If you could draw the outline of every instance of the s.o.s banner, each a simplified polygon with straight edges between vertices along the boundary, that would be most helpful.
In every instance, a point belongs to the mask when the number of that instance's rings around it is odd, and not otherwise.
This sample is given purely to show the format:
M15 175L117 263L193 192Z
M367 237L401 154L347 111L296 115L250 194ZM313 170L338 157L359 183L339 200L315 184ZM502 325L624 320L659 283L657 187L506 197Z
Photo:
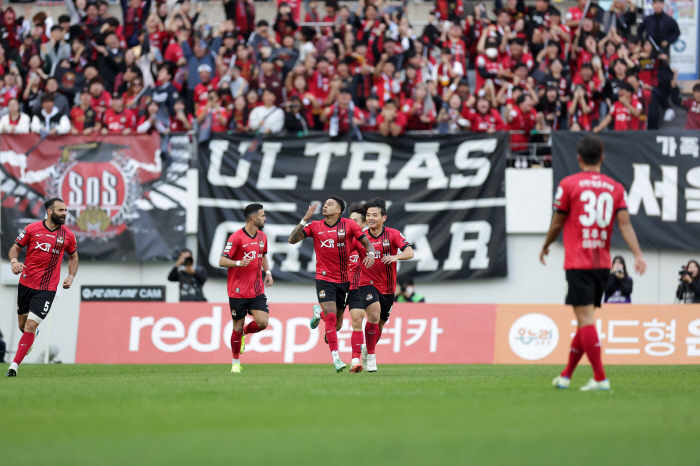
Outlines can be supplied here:
M0 174L2 186L2 254L6 254L18 233L29 223L46 218L43 201L55 197L63 199L67 207L66 225L77 237L81 258L111 260L143 260L166 259L185 245L184 189L178 181L185 173L164 169L161 160L159 135L101 136L50 136L43 140L36 134L19 135L3 135L0 139Z
M387 219L385 225L399 230L412 243L415 253L413 260L400 263L399 275L409 274L417 280L429 281L507 276L504 181L507 141L506 134L481 135L471 134L436 137L432 135L413 135L390 139L368 133L363 141L347 142L332 140L326 134L302 138L268 137L252 152L250 137L218 134L199 148L199 250L212 276L224 276L225 271L217 265L229 234L245 226L243 210L248 203L262 203L267 219L264 230L268 237L268 255L276 279L294 281L313 280L316 265L312 240L292 245L287 242L290 233L313 203L321 204L333 194L342 197L348 205L380 196L387 201ZM320 208L311 220L321 219Z

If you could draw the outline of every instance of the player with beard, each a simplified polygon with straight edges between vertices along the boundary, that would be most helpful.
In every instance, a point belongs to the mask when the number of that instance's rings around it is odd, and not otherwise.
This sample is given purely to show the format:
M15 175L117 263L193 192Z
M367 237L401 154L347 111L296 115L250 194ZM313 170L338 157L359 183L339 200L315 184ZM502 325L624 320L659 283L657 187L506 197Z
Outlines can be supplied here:
M78 268L77 242L74 233L64 226L67 212L65 203L60 198L53 198L43 203L48 215L46 220L29 224L16 239L8 254L13 273L17 275L21 273L18 289L17 308L19 329L23 332L14 360L11 364L6 375L11 378L17 376L18 366L32 349L38 325L46 318L51 307L60 279L60 267L64 252L69 253L69 274L63 282L63 289L70 289ZM18 253L24 247L28 247L24 265L18 261Z
M397 230L383 226L386 220L386 202L381 198L375 198L365 204L365 220L369 228L367 232L370 244L376 249L375 258L382 259L362 272L359 284L359 294L366 312L368 321L365 327L365 337L366 345L362 346L363 370L376 373L377 369L375 353L376 345L380 337L384 326L390 317L395 295L397 260L408 260L414 258L414 252L410 244L402 234Z
M244 210L246 221L245 227L233 233L229 238L219 262L220 266L228 269L227 286L230 308L233 320L233 329L231 339L231 346L233 357L231 373L241 373L240 355L245 351L245 335L257 333L268 327L269 311L265 294L265 286L269 287L274 285L267 256L267 237L262 231L266 218L262 204L250 204ZM244 327L246 315L252 315L254 320ZM261 269L265 271L265 278L263 282Z
M311 218L319 203L310 207L299 224L295 228L289 238L289 243L295 244L308 237L313 237L317 263L316 286L319 305L314 305L310 328L315 329L323 318L326 336L332 356L336 372L342 372L346 366L339 357L336 327L338 313L344 312L350 286L349 263L353 240L358 240L368 253L363 262L369 269L374 263L374 249L357 223L341 216L345 208L345 202L339 196L331 196L325 203L322 210L325 220L314 221L307 225L307 221Z

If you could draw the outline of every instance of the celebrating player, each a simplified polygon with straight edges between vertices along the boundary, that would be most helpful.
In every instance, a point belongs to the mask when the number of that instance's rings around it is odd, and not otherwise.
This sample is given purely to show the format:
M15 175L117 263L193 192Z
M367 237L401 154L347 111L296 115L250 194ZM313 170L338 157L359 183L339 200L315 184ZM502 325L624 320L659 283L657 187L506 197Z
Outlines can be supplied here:
M348 295L348 306L349 306L353 329L351 339L352 352L351 373L358 373L362 371L362 367L360 360L364 338L362 325L365 313L358 289L362 271L362 267L359 267L360 259L365 253L365 248L356 240L354 240L349 263L350 289ZM354 203L349 207L350 215L350 220L355 221L361 229L365 230L365 216L364 205L360 203ZM343 313L338 316L338 323L336 326L336 331L342 327Z
M19 234L9 252L9 257L14 275L21 274L18 287L17 308L19 328L23 333L14 359L7 372L7 377L15 377L20 363L32 349L38 326L47 316L55 296L60 277L60 267L64 251L69 253L69 274L62 283L65 290L70 288L78 268L77 244L74 234L64 226L67 212L66 205L61 199L53 198L43 203L48 215L46 220L30 224ZM17 260L19 252L24 246L28 247L24 265Z
M369 372L377 372L375 352L376 345L380 337L384 326L388 320L393 306L396 284L397 260L409 260L415 255L409 243L399 231L384 226L386 219L386 202L380 198L369 200L365 205L365 219L368 226L369 241L376 251L375 257L382 260L362 272L359 284L359 294L366 312L368 321L365 327L365 337L366 345L363 345L363 369Z
M604 142L596 136L585 136L577 145L577 156L582 172L564 178L558 186L553 206L555 211L545 243L540 254L540 260L544 265L550 244L554 242L563 228L566 278L568 283L567 305L572 305L578 322L578 330L572 341L568 364L561 374L552 381L557 388L569 388L571 376L584 352L593 366L594 377L580 390L610 390L610 383L605 374L601 359L601 348L594 320L594 309L600 306L611 268L610 245L613 229L613 214L616 218L622 235L635 257L635 270L641 274L645 271L646 265L630 220L626 202L627 195L623 186L608 176L601 174L601 165L604 160Z
M245 227L233 233L229 238L219 262L220 266L228 269L227 275L227 288L233 321L233 329L231 339L231 346L233 357L231 373L241 373L240 354L244 353L245 343L245 335L259 332L268 326L269 312L267 301L264 291L265 286L269 287L273 285L273 281L267 257L267 237L262 231L266 219L262 204L250 204L244 210L246 221ZM244 327L245 316L251 314L254 320ZM261 269L265 271L265 279L263 284Z
M368 252L364 260L365 266L369 268L374 264L374 250L363 231L354 221L340 217L345 209L345 203L340 197L332 196L325 203L321 211L326 220L307 223L317 208L318 202L310 207L299 224L295 228L288 239L291 244L295 244L308 237L313 237L317 263L316 283L317 297L320 305L314 305L310 328L314 329L318 326L320 319L324 320L326 336L332 356L336 372L342 372L346 366L339 357L336 327L338 312L344 312L350 284L349 259L352 248L351 241L357 239Z

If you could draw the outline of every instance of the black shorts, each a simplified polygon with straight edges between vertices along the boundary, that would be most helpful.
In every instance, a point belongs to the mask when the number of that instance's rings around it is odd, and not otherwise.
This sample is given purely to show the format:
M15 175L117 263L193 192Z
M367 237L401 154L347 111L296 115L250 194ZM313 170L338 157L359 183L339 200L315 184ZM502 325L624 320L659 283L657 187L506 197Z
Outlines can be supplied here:
M251 310L260 310L269 313L269 310L265 293L252 298L233 298L229 297L230 308L233 320L239 320L244 318L248 315L252 315Z
M17 315L28 315L30 312L38 317L42 321L46 318L54 300L56 291L36 290L20 284L18 286L17 309Z
M350 290L348 294L348 305L349 309L365 309L363 305L362 301L360 297L359 290Z
M336 302L336 311L343 312L346 308L349 290L349 283L334 283L317 279L316 282L317 297L319 303L330 302Z
M568 285L568 290L565 302L568 305L579 306L590 305L592 304L596 307L600 307L610 274L610 269L596 269L592 270L576 269L566 270L566 277Z
M360 300L362 300L363 308L367 309L372 303L379 302L381 309L380 319L385 322L388 322L394 301L394 294L380 294L374 286L368 285L359 287Z

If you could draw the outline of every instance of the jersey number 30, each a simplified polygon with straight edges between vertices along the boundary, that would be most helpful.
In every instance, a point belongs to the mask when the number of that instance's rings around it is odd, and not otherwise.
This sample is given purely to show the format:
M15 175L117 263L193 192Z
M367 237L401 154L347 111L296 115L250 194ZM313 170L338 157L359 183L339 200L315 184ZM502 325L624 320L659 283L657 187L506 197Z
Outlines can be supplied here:
M579 220L582 226L590 228L595 222L599 228L605 228L610 224L613 213L613 198L611 194L607 192L603 192L598 197L592 190L586 190L581 193L580 200L584 203L583 208L585 214L579 216Z

